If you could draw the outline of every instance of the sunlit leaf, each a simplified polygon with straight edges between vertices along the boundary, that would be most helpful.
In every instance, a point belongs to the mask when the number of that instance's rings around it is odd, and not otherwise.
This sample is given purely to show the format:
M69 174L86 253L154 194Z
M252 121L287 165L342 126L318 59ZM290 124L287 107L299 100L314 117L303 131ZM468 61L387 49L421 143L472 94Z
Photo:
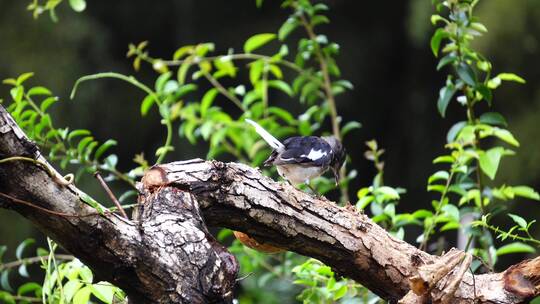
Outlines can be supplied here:
M244 46L244 50L247 54L261 47L276 38L276 34L270 33L261 33L263 34L258 34L251 37L245 42Z

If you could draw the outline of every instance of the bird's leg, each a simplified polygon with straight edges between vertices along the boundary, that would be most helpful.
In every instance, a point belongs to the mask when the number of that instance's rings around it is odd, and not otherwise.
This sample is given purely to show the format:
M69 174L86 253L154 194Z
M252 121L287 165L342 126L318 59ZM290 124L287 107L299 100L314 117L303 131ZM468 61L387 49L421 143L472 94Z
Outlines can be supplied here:
M317 192L310 184L310 182L311 181L307 180L305 181L305 185L309 188L313 195L314 195L318 198L316 199L325 199L326 201L326 197L325 197Z

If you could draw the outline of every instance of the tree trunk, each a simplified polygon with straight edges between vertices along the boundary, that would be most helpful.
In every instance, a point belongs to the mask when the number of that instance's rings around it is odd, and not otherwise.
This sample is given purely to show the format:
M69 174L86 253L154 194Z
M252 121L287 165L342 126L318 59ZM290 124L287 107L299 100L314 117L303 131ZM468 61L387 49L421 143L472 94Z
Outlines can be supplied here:
M540 258L525 261L503 272L472 276L468 270L472 257L459 250L453 250L440 257L431 255L393 237L363 214L337 205L330 201L315 198L288 185L272 181L258 170L242 164L196 160L159 165L148 171L139 185L140 191L138 217L128 221L113 214L96 215L95 210L84 203L79 190L73 184L65 185L57 173L52 176L40 166L33 163L16 161L0 164L0 203L0 207L13 209L29 219L45 233L92 268L99 280L107 280L124 289L131 300L141 303L226 303L231 301L238 266L233 256L208 233L205 224L234 229L248 234L259 242L279 247L321 260L341 275L356 280L389 302L414 303L525 303L538 293ZM0 159L15 156L33 157L45 163L35 147L22 133L0 105Z

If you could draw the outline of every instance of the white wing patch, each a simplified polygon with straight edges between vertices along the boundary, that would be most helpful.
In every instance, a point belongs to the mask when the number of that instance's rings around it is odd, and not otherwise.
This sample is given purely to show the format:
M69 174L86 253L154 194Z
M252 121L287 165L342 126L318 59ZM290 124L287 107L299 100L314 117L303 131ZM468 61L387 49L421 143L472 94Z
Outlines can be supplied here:
M327 152L322 150L317 150L311 149L309 154L307 155L301 155L301 157L306 157L311 160L314 161L315 161L327 155Z

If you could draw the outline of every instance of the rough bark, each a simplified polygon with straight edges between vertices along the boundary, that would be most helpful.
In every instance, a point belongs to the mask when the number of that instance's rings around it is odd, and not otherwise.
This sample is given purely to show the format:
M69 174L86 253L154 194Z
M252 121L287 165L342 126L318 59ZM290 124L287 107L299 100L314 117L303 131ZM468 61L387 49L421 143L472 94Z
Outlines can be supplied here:
M0 198L0 206L13 209L29 219L50 236L92 268L100 280L109 280L124 289L131 298L143 303L183 303L224 302L229 301L237 267L234 258L208 234L205 224L234 229L248 234L259 242L287 249L319 259L331 267L339 274L358 281L380 296L392 302L412 303L524 303L538 293L540 258L529 260L513 266L504 272L472 276L467 270L471 257L460 251L454 250L441 257L430 255L393 237L363 214L338 206L332 202L315 198L288 185L275 182L261 174L259 170L240 164L198 160L193 160L157 166L147 172L140 186L140 208L138 221L128 221L111 214L100 216L83 216L96 211L82 203L79 191L72 185L64 186L38 166L24 162L12 162L0 165L0 191L51 211L82 215L82 217L63 217L21 204L5 197ZM0 158L18 155L36 157L34 146L12 126L8 126L0 106Z
M0 164L0 192L18 200L16 201L0 195L0 206L14 210L27 218L46 234L84 262L95 272L97 281L104 280L112 282L126 291L131 303L226 303L232 300L232 290L236 280L237 264L233 256L209 234L198 209L198 204L192 195L174 188L168 188L153 194L145 193L139 221L126 220L113 214L96 215L96 210L86 205L80 197L82 193L75 186L61 183L62 178L57 172L53 178L42 167L26 161L14 161ZM12 122L0 105L0 159L15 156L26 156L46 162L37 152L36 148ZM20 202L30 202L42 210Z

